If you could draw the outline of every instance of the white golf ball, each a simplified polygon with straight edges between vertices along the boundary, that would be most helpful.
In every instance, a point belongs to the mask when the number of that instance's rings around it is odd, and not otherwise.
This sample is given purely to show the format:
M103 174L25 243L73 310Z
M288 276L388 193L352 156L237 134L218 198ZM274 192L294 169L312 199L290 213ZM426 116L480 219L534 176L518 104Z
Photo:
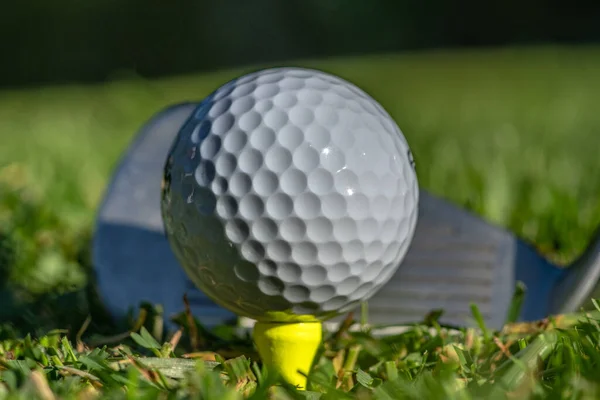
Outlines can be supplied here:
M410 149L400 129L380 104L358 87L338 77L315 70L296 68L275 68L255 72L226 83L200 103L175 140L165 166L161 207L167 235L175 255L193 282L214 301L239 315L262 321L326 319L352 309L361 301L370 298L395 273L407 251L416 226L419 190Z

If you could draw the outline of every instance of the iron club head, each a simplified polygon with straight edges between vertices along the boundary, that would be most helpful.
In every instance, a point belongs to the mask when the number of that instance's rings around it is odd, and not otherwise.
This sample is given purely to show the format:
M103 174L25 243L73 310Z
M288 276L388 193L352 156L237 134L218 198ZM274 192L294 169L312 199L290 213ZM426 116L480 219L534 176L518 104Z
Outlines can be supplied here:
M586 251L573 265L563 268L552 264L525 243L506 230L488 223L475 215L421 189L417 229L408 253L394 277L369 300L369 323L375 325L396 325L417 322L434 309L444 309L440 322L456 326L473 325L469 305L476 303L489 327L498 328L504 324L517 280L523 282L528 289L520 316L520 320L536 320L554 313L575 311L589 300L597 285L600 275L600 238L596 236ZM121 160L110 182L97 215L92 252L99 294L110 313L116 318L124 317L131 308L135 308L144 301L162 305L166 318L184 310L183 293L187 294L193 314L208 327L234 320L237 316L218 306L193 285L175 259L164 234L160 209L160 196L162 171L168 150L178 131L195 108L195 104L185 103L163 109L144 125ZM339 318L331 321L333 328Z

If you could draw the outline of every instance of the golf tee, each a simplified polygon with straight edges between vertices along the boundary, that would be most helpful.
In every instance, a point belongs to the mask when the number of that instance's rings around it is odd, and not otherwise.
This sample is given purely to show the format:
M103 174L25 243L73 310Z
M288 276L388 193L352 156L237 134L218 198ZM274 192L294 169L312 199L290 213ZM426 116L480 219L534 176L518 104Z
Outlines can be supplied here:
M253 338L262 361L271 370L275 371L287 382L302 390L306 389L307 381L306 377L312 365L322 339L322 324L318 322L296 322L292 323L256 322L253 331Z

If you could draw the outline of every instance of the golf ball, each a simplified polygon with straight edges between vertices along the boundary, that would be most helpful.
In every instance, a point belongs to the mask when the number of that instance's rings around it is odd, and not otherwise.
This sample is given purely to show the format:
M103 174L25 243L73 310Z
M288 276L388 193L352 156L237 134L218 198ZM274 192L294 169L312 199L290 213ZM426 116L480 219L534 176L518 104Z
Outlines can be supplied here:
M161 205L166 234L176 257L193 282L215 302L239 315L262 321L281 321L323 320L353 309L360 301L369 299L395 273L407 251L416 226L419 190L410 149L400 129L380 104L358 87L336 76L315 70L298 68L273 68L248 74L225 84L202 101L181 129L169 152L164 171Z

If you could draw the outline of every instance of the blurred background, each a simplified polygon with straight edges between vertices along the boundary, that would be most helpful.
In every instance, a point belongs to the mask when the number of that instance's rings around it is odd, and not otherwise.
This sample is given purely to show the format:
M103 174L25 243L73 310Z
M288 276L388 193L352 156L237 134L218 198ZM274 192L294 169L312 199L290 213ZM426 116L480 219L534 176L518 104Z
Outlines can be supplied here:
M113 168L141 124L168 104L189 100L199 101L227 80L260 67L290 65L318 68L351 80L373 95L394 116L414 151L421 186L519 234L548 257L566 264L583 250L600 221L600 158L598 152L600 125L600 3L524 0L493 3L477 1L341 0L315 1L237 0L205 1L201 0L33 1L4 3L0 26L0 171L0 287L0 320L22 319L40 326L18 305L34 301L58 324L74 315L72 307L62 316L56 316L58 307L39 296L61 294L60 300L73 305L72 294L86 316L89 298L83 291L90 283L89 245L95 212Z
M52 83L102 81L132 74L151 77L204 71L250 64L288 61L292 59L444 48L545 43L579 43L600 41L600 5L593 1L566 2L535 0L510 0L495 4L471 0L449 2L438 0L414 1L374 0L288 0L221 1L181 0L169 2L163 0L91 1L58 0L50 3L40 0L25 2L10 2L4 5L0 33L4 39L2 52L6 57L0 65L0 83L3 87Z

